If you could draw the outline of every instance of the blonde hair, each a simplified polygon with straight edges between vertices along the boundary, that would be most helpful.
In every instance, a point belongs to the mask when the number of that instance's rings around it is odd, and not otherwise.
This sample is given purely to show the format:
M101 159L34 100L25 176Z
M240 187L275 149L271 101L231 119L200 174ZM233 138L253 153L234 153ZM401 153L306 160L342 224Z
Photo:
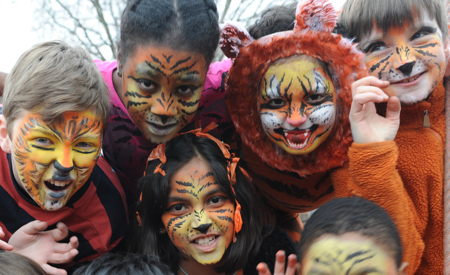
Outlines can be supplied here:
M50 123L59 119L64 112L71 111L79 111L92 110L101 120L105 121L109 112L110 105L108 92L100 74L86 51L78 47L72 47L61 41L50 41L33 46L21 56L6 79L3 97L3 113L8 124L8 131L11 132L12 122L19 116L22 110L39 113L45 122Z
M436 20L443 35L443 40L446 39L448 30L447 25L447 15L446 2L443 0L347 0L344 5L339 20L339 24L345 35L359 41L361 37L370 32L375 23L378 27L385 31L392 27L400 26L407 22L412 22L414 19L413 15L422 15L426 11L431 18Z

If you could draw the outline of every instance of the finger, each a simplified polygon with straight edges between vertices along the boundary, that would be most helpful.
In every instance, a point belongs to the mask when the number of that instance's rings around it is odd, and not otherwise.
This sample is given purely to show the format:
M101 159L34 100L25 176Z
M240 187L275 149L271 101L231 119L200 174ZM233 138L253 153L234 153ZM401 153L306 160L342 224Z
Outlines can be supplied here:
M77 249L71 249L71 250L65 253L52 253L48 255L47 261L48 263L57 264L62 264L71 262L75 256L79 253Z
M258 275L271 275L271 273L266 263L261 262L261 263L258 264L256 268L258 272Z
M285 253L283 250L279 250L276 254L275 258L276 258L274 270L274 274L284 274L285 268Z
M72 236L70 239L69 244L73 247L71 248L76 248L74 249L78 248L79 244L78 238L76 236Z
M360 86L362 87L358 87L352 94L352 98L353 97L359 94L368 93L372 93L384 98L387 100L388 96L385 91L377 87L371 86Z
M400 116L401 108L401 104L399 99L395 96L391 97L390 97L387 103L386 114L386 118L390 120L398 120Z
M53 246L53 252L58 253L65 253L71 250L72 249L74 249L70 243L55 243Z
M297 257L295 254L290 254L288 257L288 262L286 271L285 275L295 275L296 271Z
M4 241L0 241L0 249L3 250L9 251L13 250L13 246L8 243Z
M41 266L43 270L44 270L46 274L51 275L67 275L67 273L64 269L60 269L52 266L48 264L42 264Z
M359 86L375 86L380 88L384 88L388 86L389 86L390 83L387 81L382 80L373 76L369 76L360 79L352 83L352 91L356 90Z
M28 223L24 225L20 228L17 230L21 230L23 233L31 235L35 235L46 229L48 226L46 222L37 220L35 220L33 221Z
M377 103L384 102L385 100L376 95L372 94L360 94L356 96L353 99L351 107L350 114L353 114L365 111L369 111L370 110L374 111L375 107L374 106L368 107L371 109L364 109L367 104L372 103Z
M68 229L66 225L64 223L60 222L57 223L57 228L50 230L50 232L53 238L57 241L59 241L67 237L68 233Z

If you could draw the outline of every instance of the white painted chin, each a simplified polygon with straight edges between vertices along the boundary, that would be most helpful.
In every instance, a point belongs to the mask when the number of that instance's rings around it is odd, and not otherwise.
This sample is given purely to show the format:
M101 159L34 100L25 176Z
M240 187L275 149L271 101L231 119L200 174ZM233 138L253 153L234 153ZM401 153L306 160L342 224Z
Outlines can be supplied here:
M391 85L391 89L395 92L401 103L406 104L413 104L424 100L430 95L434 88L432 82L431 78L428 73L423 75L417 84L411 87L402 87L402 85L395 84Z

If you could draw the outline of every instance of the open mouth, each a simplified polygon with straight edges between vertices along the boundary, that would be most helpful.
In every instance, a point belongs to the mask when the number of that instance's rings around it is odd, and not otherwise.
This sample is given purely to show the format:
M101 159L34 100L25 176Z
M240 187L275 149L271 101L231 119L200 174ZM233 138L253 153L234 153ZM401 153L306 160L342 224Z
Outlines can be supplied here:
M221 236L219 235L213 235L209 234L207 235L203 235L192 240L190 242L196 246L199 249L204 252L210 252L214 250L216 246L218 239Z
M61 181L51 180L49 181L44 181L46 187L50 190L58 192L66 189L71 185L72 181Z
M392 82L390 83L391 85L396 84L403 84L412 82L416 80L425 73L427 72L423 72L418 74L417 74L414 76L395 82Z
M302 129L286 130L282 128L279 128L274 131L278 133L278 134L284 136L285 142L289 147L296 150L300 150L306 147L310 138L312 133L317 129L318 125L316 124L311 127L306 129Z

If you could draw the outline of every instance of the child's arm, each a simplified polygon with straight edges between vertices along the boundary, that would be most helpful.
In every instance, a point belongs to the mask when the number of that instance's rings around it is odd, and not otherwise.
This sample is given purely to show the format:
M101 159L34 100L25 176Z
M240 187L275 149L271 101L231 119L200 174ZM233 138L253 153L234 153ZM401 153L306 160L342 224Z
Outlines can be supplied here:
M273 275L291 275L300 274L299 266L298 264L296 255L294 254L289 255L286 270L285 267L285 252L281 250L276 253L275 258L275 263ZM258 264L257 269L259 275L272 275L272 274L269 268L264 262Z
M354 195L363 197L376 203L387 210L397 225L402 241L404 252L403 259L409 263L408 274L412 274L419 266L424 247L424 242L421 236L420 224L424 224L419 219L415 206L412 201L397 170L398 148L394 139L399 128L400 118L400 103L397 97L386 95L382 89L390 84L373 77L365 77L355 82L352 86L353 101L349 116L354 142L349 150L349 166L347 171L343 170L335 174L336 192L345 195ZM387 108L385 117L376 113L375 104L379 102L387 102ZM343 177L347 179L346 183L342 184Z
M44 231L48 227L47 223L41 221L35 220L21 227L13 234L9 240L9 244L13 246L12 252L18 253L31 259L38 263L44 270L48 274L68 274L65 270L54 267L48 264L61 264L70 262L78 253L78 241L75 236L71 237L69 243L59 243L62 239L66 238L68 234L68 230L67 226L60 222L53 230Z

